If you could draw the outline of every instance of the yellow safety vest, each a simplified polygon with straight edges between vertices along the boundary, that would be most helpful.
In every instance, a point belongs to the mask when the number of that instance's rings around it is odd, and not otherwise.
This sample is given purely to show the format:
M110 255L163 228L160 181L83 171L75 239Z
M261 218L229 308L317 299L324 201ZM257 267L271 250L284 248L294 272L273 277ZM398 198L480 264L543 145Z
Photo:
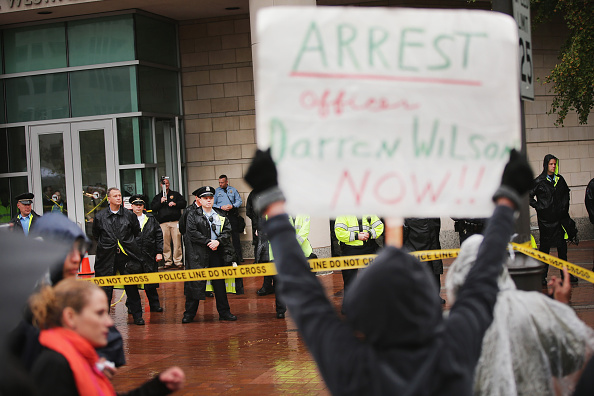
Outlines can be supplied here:
M357 239L356 235L361 232L358 220L356 216L340 216L335 219L334 232L339 242L351 246L362 246L364 242ZM370 239L376 239L384 233L384 223L376 216L367 215L362 217L362 231L370 233Z

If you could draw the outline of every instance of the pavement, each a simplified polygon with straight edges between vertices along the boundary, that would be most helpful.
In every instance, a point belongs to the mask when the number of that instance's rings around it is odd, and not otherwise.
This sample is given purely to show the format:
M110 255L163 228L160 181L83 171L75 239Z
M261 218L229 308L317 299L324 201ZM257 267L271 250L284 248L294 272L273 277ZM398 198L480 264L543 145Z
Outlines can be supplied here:
M239 319L235 322L219 321L214 298L207 298L205 302L201 302L195 321L189 324L181 324L184 308L183 283L172 283L160 284L159 292L163 313L149 313L148 301L142 291L145 326L134 325L132 317L127 315L124 303L125 298L112 309L112 316L124 339L127 364L120 368L113 382L117 392L130 390L172 365L180 366L186 372L186 387L176 395L323 395L329 394L312 358L299 335L288 310L286 319L275 319L275 295L257 296L255 291L262 286L262 277L244 278L245 293L241 295L229 295L231 310ZM594 328L594 287L581 278L578 283L572 285L571 305L579 317ZM592 271L594 241L582 241L578 246L569 245L568 261ZM335 308L340 311L343 283L339 271L318 276ZM559 270L551 268L548 276L559 275ZM122 290L114 292L114 303L121 296ZM452 260L443 260L446 273ZM447 298L442 285L441 296ZM554 249L550 254L557 255Z

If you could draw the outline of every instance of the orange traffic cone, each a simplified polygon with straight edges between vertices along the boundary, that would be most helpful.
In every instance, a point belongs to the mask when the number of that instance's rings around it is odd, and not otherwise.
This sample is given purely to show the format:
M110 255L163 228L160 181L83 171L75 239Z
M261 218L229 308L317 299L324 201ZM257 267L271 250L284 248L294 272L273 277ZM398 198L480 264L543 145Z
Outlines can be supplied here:
M82 260L80 270L78 274L79 277L90 277L94 275L94 271L91 271L90 266L90 262L87 254L86 253L84 257Z

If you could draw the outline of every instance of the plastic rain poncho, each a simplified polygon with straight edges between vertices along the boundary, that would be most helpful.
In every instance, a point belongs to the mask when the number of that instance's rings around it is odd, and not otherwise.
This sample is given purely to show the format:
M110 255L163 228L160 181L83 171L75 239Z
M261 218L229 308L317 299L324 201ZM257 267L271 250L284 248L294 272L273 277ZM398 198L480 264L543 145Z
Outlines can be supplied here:
M541 396L554 395L570 395L577 381L577 373L587 361L594 347L594 331L578 318L572 308L539 292L527 292L518 290L505 266L498 280L500 291L496 302L493 322L484 337L481 356L475 371L474 394L484 396L537 395ZM448 271L445 284L448 292L449 301L453 303L458 290L463 283L476 257L483 235L474 235L464 242L459 255Z

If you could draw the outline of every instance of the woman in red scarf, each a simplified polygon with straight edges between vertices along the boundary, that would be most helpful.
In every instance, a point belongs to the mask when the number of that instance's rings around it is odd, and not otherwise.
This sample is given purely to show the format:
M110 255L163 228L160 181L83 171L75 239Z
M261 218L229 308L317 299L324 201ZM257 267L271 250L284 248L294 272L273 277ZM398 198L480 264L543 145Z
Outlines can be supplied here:
M60 282L54 287L46 287L31 298L30 303L36 324L42 329L39 340L45 348L34 364L32 374L41 395L84 395L111 396L117 395L109 380L98 365L100 360L94 348L105 346L107 342L108 328L114 324L109 314L106 295L99 287L92 283L67 279ZM179 367L171 367L137 389L124 394L132 396L165 395L182 388L186 376Z

